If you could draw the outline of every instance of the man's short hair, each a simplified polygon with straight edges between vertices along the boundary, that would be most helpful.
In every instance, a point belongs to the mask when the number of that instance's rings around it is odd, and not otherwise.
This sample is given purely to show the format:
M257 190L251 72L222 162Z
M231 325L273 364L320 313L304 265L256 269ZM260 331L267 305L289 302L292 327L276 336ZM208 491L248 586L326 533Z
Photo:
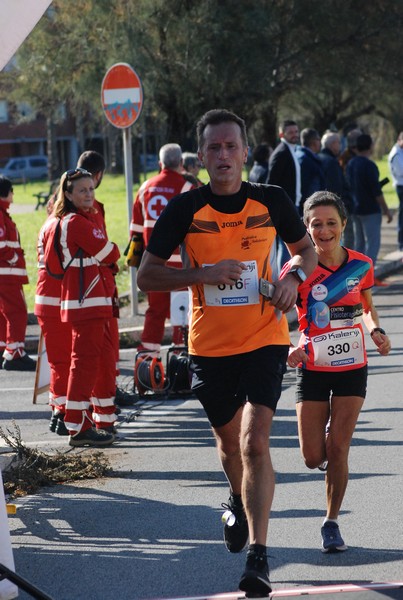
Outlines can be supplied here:
M373 141L371 136L368 134L363 134L359 135L356 142L356 147L358 152L366 151L370 149L372 145Z
M297 122L293 120L288 119L283 121L282 121L279 126L279 131L280 133L284 133L285 129L292 126L298 126Z
M12 183L9 179L2 175L0 175L0 197L5 198L8 196L12 188Z
M159 159L161 164L165 167L169 169L176 169L180 166L182 159L182 149L178 144L174 143L168 143L161 147L159 153Z
M98 172L105 171L106 165L103 156L99 153L93 150L89 150L82 153L79 158L77 163L77 167L82 168L88 171L93 175Z
M197 131L198 147L200 151L204 143L204 131L208 125L218 125L223 123L232 122L236 123L240 127L242 140L244 147L248 146L247 134L245 121L240 117L234 113L225 109L213 109L203 115L198 122L196 128Z
M320 136L317 130L312 128L306 128L301 131L300 137L301 141L301 145L305 147L309 147L314 140L320 140Z

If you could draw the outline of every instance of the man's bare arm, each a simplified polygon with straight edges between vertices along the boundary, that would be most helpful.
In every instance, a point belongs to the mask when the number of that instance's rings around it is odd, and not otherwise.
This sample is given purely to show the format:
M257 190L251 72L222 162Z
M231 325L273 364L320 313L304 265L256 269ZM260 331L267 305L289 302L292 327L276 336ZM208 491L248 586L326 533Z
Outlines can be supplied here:
M145 292L152 291L170 291L194 285L201 284L215 285L224 284L231 285L240 278L241 272L247 268L238 260L232 259L227 259L220 261L212 266L201 268L197 268L179 269L166 266L166 260L160 258L146 251L145 250L137 277L137 282L140 289Z

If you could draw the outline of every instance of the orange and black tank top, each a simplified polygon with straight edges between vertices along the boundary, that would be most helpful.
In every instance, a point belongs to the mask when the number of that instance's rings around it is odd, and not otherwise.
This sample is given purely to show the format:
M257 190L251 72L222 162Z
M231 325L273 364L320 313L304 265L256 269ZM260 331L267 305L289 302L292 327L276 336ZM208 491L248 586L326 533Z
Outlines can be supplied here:
M269 281L278 280L275 237L278 232L285 242L296 242L304 236L306 231L292 202L280 187L243 183L240 192L233 196L214 196L208 186L183 194L172 200L158 221L147 249L151 253L164 258L169 257L170 245L180 243L184 267L205 267L226 259L234 259L244 263L247 268L239 280L232 285L192 285L192 311L190 323L189 350L191 354L203 356L225 356L248 352L267 345L289 345L288 325L285 315L270 305L258 291L259 278L263 277Z

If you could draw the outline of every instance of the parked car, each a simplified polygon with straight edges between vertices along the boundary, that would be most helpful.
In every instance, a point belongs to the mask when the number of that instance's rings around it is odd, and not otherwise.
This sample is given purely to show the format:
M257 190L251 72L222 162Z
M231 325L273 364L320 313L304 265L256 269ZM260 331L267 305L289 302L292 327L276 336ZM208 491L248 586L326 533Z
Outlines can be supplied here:
M6 163L4 167L0 169L0 174L3 175L13 181L27 181L43 179L47 178L48 174L48 161L46 156L42 155L32 155L30 156L10 158Z

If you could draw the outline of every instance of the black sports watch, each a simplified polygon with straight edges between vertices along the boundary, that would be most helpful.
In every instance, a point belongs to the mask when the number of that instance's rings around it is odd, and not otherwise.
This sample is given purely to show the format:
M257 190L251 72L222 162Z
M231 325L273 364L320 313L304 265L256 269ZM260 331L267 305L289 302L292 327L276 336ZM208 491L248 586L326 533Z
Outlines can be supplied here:
M287 272L293 275L299 282L299 283L303 283L307 278L306 274L304 272L301 267L298 267L294 266Z
M371 338L375 332L378 332L384 335L386 335L386 333L384 329L380 327L376 327L371 330L370 334Z

